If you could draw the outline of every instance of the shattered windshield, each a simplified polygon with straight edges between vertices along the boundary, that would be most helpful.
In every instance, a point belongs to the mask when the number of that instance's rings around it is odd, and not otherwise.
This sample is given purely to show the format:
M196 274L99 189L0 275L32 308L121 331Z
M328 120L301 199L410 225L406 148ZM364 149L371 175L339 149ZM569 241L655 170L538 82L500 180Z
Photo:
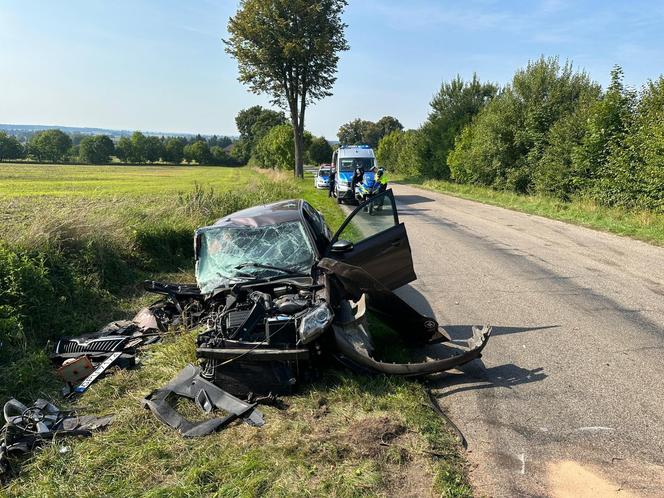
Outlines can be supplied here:
M309 274L315 258L315 254L301 221L293 221L279 224L257 227L211 227L200 232L200 243L199 256L196 266L196 278L202 293L208 293L233 281L244 280L302 273Z

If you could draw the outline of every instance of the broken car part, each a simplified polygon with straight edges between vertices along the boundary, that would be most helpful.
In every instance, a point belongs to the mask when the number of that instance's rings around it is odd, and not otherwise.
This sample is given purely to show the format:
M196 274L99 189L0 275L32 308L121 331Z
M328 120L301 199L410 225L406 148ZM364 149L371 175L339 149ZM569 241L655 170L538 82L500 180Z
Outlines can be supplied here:
M263 416L256 408L255 404L245 402L231 395L217 386L202 378L200 369L189 364L170 382L164 387L154 391L143 399L143 406L151 410L154 415L164 423L177 430L185 437L200 437L222 429L238 418L251 425L261 427L264 423ZM171 403L176 396L192 399L203 413L209 413L215 410L221 410L228 413L225 417L195 422L189 421L176 411Z
M12 455L26 455L40 445L56 436L90 436L93 430L102 429L111 423L113 417L79 416L73 411L65 411L45 400L39 399L29 407L14 399L10 399L4 406L3 413L6 423L0 430L0 478L6 477L12 471L9 458Z
M64 361L61 367L57 370L57 374L68 384L72 384L82 380L89 376L94 371L94 367L90 359L86 356L81 356L77 358L71 358Z
M61 339L57 341L50 355L51 361L62 366L57 371L67 384L63 391L66 395L83 392L112 365L122 368L129 368L135 365L136 348L157 342L170 329L179 325L192 326L199 321L197 299L202 297L196 286L176 286L149 281L145 283L146 290L167 296L149 307L140 310L132 320L114 321L101 328L97 332L73 339ZM86 381L75 389L73 384L87 377Z
M111 355L105 360L78 386L73 389L73 392L77 394L81 394L87 390L87 388L109 368L115 363L122 354L121 350L117 352L115 352Z

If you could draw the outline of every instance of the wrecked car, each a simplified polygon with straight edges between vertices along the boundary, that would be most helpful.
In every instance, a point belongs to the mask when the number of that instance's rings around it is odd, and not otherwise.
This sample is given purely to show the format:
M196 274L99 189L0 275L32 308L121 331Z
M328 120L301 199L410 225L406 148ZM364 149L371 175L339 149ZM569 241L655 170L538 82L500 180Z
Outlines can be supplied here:
M167 401L170 395L181 395L193 400L205 413L217 408L230 412L230 419L240 418L254 425L262 425L262 418L248 402L291 392L301 383L313 377L325 361L334 360L357 371L407 376L421 376L450 369L479 357L490 336L490 327L473 327L473 336L465 346L452 342L433 317L422 315L392 291L416 279L406 228L399 219L392 190L388 190L367 202L380 203L383 209L368 216L365 203L353 211L335 234L331 232L321 214L304 200L290 200L246 209L224 217L212 225L198 229L195 234L196 277L199 291L180 293L177 285L166 285L170 292L169 299L177 301L179 308L194 309L203 330L198 334L196 354L201 367L188 366L165 388L152 393L143 401L161 420L189 436L202 435L207 430L182 418ZM376 358L367 315L369 310L397 333L404 342L413 348L413 362L393 363ZM228 423L228 419L216 419L206 427L212 431ZM166 284L149 283L149 288Z
M194 232L196 285L146 282L146 289L162 296L156 303L140 311L132 321L114 322L90 336L57 342L51 357L60 366L59 373L68 383L70 393L81 393L111 365L132 366L136 348L159 340L168 329L200 327L195 350L200 366L187 365L173 381L145 397L142 404L164 422L190 438L218 430L237 418L259 427L264 421L255 403L275 401L276 396L293 392L299 385L311 379L329 362L335 362L359 372L407 376L421 376L448 370L479 357L490 336L490 327L473 327L473 335L465 345L451 339L432 317L421 314L392 291L416 279L406 227L399 219L392 190L387 190L357 207L333 234L321 214L304 200L288 200L238 211ZM377 356L369 325L370 312L392 329L401 343L408 345L412 358L409 363L393 363ZM177 396L192 400L206 414L217 409L227 412L228 416L199 423L184 420L171 403ZM381 210L370 209L370 203L382 206Z

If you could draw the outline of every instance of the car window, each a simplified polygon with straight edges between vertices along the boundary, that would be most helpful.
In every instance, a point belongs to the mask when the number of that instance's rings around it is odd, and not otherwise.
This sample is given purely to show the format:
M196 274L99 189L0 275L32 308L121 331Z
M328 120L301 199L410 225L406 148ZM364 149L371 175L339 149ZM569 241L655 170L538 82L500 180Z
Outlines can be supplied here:
M362 241L391 228L397 224L396 209L392 197L386 192L373 198L371 201L349 218L349 222L336 237L336 240L346 240L355 243Z

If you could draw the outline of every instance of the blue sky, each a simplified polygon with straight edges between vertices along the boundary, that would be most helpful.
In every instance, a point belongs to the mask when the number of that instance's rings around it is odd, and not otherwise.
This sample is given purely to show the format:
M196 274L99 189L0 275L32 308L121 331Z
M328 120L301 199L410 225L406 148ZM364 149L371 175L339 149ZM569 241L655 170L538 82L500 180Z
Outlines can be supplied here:
M236 63L223 52L226 23L239 4L236 0L0 0L0 123L69 125L179 132L235 134L234 116L240 109L256 104L267 105L268 98L251 94L237 82ZM308 109L307 129L333 139L340 124L357 117L375 120L386 114L394 115L408 128L416 127L427 117L429 101L442 82L459 74L469 78L476 71L481 79L507 83L515 70L541 54L568 58L604 85L613 65L623 65L628 83L637 87L664 71L664 2L545 0L541 1L477 0L464 1L408 0L350 0L345 16L351 50L343 54L333 96Z

